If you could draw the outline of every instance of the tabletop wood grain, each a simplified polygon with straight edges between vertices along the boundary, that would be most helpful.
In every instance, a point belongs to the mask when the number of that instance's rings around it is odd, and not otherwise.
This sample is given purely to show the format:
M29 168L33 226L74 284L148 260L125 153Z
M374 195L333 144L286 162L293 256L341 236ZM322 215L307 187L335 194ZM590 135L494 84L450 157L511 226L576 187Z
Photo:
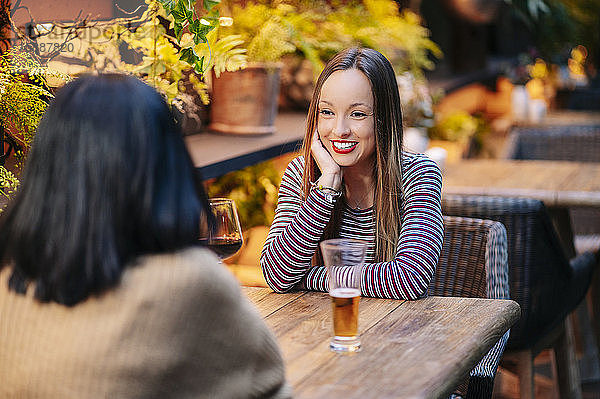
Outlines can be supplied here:
M600 113L595 111L590 111L568 110L560 109L562 110L552 110L540 121L535 122L527 121L515 121L511 124L514 126L519 126L541 128L548 126L579 125L600 125Z
M351 355L338 355L329 350L328 344L332 334L330 298L326 293L304 292L277 294L265 288L243 287L244 292L257 307L278 338L285 360L287 376L297 398L436 398L448 395L504 333L518 318L521 310L516 302L509 300L495 300L470 298L430 297L414 301L361 298L359 316L362 345L361 352Z
M443 173L443 194L491 195L535 198L541 200L548 206L571 207L575 206L600 207L600 163L586 163L559 161L528 161L493 159L460 160L462 161L447 164Z

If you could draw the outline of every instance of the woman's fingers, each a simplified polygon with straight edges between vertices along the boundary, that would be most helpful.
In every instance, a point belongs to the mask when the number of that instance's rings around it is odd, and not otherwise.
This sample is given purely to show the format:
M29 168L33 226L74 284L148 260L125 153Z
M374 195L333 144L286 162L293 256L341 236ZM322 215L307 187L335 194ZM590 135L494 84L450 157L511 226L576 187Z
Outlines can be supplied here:
M342 169L334 160L329 152L325 147L320 139L317 131L314 132L311 144L311 152L321 172L321 176L319 179L320 184L338 190L341 184L342 176Z
M311 151L314 158L322 173L336 173L339 169L339 165L336 164L332 157L319 138L319 134L315 131L312 141L311 146Z

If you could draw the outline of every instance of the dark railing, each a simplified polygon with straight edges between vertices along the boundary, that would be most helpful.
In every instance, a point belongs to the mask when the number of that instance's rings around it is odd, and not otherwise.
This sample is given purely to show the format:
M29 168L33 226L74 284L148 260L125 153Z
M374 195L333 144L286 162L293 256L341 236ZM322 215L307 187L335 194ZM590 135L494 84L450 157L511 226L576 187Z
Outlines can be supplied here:
M2 154L0 154L0 165L4 166L7 155L4 150L4 128L1 122L0 123L0 152L1 150Z
M9 157L12 151L17 152L23 148L9 135L5 134L5 128L0 121L0 165L4 166L7 158ZM6 150L4 145L7 144L8 148Z

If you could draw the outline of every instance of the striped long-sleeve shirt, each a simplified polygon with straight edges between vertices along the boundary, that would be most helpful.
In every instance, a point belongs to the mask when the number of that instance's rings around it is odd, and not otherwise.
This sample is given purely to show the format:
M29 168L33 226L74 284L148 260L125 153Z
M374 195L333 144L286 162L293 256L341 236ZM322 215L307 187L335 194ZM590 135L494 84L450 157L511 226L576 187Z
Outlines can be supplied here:
M403 186L404 190L402 224L395 257L389 261L373 263L375 243L375 209L355 209L345 206L339 230L340 237L367 241L368 246L361 278L361 292L365 296L405 299L415 299L425 295L440 255L443 237L443 223L441 211L441 190L442 182L440 170L434 162L423 155L403 153ZM282 178L275 216L261 254L261 265L266 281L275 292L285 292L302 282L304 287L312 290L327 291L327 279L325 266L312 266L311 261L325 228L333 213L334 201L319 189L313 188L305 200L302 194L302 180L304 157L298 157L290 162Z

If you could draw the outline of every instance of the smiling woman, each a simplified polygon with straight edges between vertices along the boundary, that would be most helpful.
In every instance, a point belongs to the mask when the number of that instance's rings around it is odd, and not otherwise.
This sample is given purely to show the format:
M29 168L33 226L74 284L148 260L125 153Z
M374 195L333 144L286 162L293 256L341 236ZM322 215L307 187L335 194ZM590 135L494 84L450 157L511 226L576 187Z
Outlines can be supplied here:
M308 113L303 155L291 161L282 177L275 217L261 255L261 266L267 283L275 292L284 292L295 287L326 291L328 282L319 248L319 241L336 237L364 240L368 243L366 261L361 278L362 295L391 298L415 299L425 295L441 251L443 229L441 210L441 174L435 163L422 155L402 152L402 120L398 90L394 71L388 60L374 49L352 48L340 52L330 60L317 81Z

